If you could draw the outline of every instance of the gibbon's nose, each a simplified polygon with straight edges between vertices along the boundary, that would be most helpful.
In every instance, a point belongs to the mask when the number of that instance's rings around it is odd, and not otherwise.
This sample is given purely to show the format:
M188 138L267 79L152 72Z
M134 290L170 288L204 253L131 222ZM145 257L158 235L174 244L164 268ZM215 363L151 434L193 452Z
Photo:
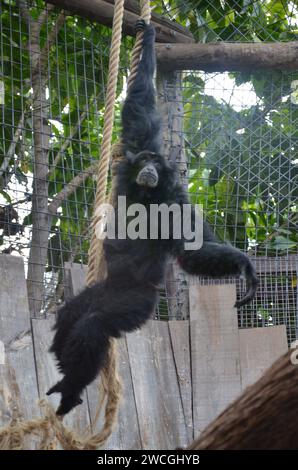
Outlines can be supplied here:
M154 166L148 166L146 170L147 170L147 173L152 175L152 176L156 177L156 168L155 170Z

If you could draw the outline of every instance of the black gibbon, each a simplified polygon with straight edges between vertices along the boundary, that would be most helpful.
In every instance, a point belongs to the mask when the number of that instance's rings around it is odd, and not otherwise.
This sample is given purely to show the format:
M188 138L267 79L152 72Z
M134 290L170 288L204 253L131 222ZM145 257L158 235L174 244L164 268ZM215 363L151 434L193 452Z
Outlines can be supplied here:
M177 258L182 268L190 274L211 276L242 275L246 278L247 291L244 297L236 305L243 305L253 299L258 283L254 268L246 255L232 246L218 242L207 223L203 225L203 246L197 250L185 250L184 238L176 239L170 234L169 239L133 239L107 238L103 242L107 268L107 276L105 280L86 288L78 295L69 301L59 310L55 327L55 334L50 350L57 358L58 366L64 377L48 391L48 395L58 391L62 396L57 415L65 414L82 401L80 396L84 388L94 380L105 363L110 338L119 338L123 333L130 332L142 326L153 315L158 299L158 288L163 281L166 264L170 256ZM140 19L135 28L144 31L142 54L135 80L129 89L122 111L122 137L124 157L118 165L116 172L116 196L125 196L127 206L138 203L148 207L152 204L189 204L188 197L178 182L177 171L161 154L161 121L156 108L156 99L153 77L155 69L155 29ZM119 209L116 201L115 212Z

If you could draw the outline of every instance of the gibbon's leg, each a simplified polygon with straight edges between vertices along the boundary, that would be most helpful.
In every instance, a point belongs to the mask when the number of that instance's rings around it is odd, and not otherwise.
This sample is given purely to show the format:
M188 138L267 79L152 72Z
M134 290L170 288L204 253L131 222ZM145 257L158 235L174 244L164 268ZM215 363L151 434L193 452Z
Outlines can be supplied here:
M110 337L120 337L122 333L132 331L143 325L153 313L158 297L157 290L154 286L134 284L127 288L116 288L107 284L95 286L82 292L80 295L83 299L86 292L94 298L89 298L90 308L82 313L81 318L74 323L67 335L63 347L59 344L58 367L65 377L50 389L46 394L62 393L61 403L57 411L58 415L66 414L74 407L82 402L80 396L84 388L94 380L104 365L108 351ZM52 349L57 354L54 341ZM71 300L67 306L71 308ZM60 328L64 327L60 322ZM86 306L83 302L82 307Z
M55 353L57 359L59 360L69 334L75 323L88 312L92 304L92 299L96 298L96 295L99 295L99 283L97 287L89 287L73 298L67 301L64 305L59 308L56 321L53 329L55 333L52 344L49 351Z
M258 283L258 279L254 268L246 254L235 248L229 245L219 243L212 241L206 241L199 250L186 250L178 256L178 262L184 270L190 274L197 275L204 275L214 277L220 277L232 275L238 275L242 276L246 279L247 289L245 296L240 300L235 303L236 307L242 306L252 300L257 289Z
M96 313L80 318L75 324L69 333L59 359L59 368L64 375L64 378L49 390L46 394L58 393L62 394L61 401L57 411L57 415L63 415L67 413L74 407L82 402L80 396L84 388L94 380L103 366L107 356L109 341L109 337L105 334L100 317Z

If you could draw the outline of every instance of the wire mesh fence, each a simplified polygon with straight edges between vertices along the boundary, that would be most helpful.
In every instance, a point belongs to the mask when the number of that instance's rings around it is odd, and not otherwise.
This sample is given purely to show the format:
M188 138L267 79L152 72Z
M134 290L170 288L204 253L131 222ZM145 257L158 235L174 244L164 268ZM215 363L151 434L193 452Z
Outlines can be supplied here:
M1 220L1 253L20 254L27 260L29 294L31 301L31 311L34 316L44 312L59 300L63 291L63 264L67 261L87 263L89 236L89 222L92 210L95 187L96 164L99 158L103 124L103 112L111 36L111 30L103 26L90 24L82 19L64 15L41 2L21 3L22 7L13 1L1 2L1 72L0 79L2 88L1 115ZM120 96L128 62L127 45L124 39L121 56L122 60L118 91ZM32 17L29 24L27 20L29 13Z
M111 35L110 29L75 16L67 16L40 1L24 2L5 0L1 2L0 31L1 36L0 89L1 136L0 143L0 252L24 256L27 264L28 289L32 316L45 315L56 310L56 306L63 300L64 279L63 266L68 261L86 264L90 236L89 227L95 188L96 163L100 157L105 92ZM239 310L239 327L245 327L287 324L289 342L297 338L297 228L298 164L297 145L298 97L298 72L256 72L208 73L187 71L182 74L180 100L174 104L183 111L183 131L184 145L181 157L187 166L188 190L192 202L202 204L206 218L212 225L218 237L248 252L257 264L261 282L258 294L253 303ZM297 39L298 12L295 2L237 1L202 1L189 13L190 2L164 2L164 13L168 18L186 15L190 26L200 42L215 41L288 41ZM181 272L175 273L164 286L156 315L160 319L187 317L187 279ZM115 141L119 131L121 102L124 96L128 62L132 40L123 38L116 108ZM172 96L170 82L165 82L167 100ZM236 281L229 279L219 281L200 279L202 283ZM239 296L245 286L237 282Z

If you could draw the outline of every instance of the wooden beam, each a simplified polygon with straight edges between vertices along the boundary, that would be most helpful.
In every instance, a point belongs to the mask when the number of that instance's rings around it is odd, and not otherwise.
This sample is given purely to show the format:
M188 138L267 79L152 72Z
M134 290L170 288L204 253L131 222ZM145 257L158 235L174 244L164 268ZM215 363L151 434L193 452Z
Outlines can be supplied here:
M197 44L174 44L160 44L156 46L157 54L157 59L159 67L166 71L177 70L201 70L209 72L232 71L278 70L298 70L298 42L276 43L226 43Z
M114 0L64 0L47 0L45 1L69 12L110 27L112 26L114 7ZM157 42L177 43L193 43L194 41L192 34L188 30L177 23L164 18L152 12L152 23L156 29L156 38ZM134 0L125 0L125 9L123 25L123 34L126 35L134 36L134 25L139 16L140 9L138 3Z

